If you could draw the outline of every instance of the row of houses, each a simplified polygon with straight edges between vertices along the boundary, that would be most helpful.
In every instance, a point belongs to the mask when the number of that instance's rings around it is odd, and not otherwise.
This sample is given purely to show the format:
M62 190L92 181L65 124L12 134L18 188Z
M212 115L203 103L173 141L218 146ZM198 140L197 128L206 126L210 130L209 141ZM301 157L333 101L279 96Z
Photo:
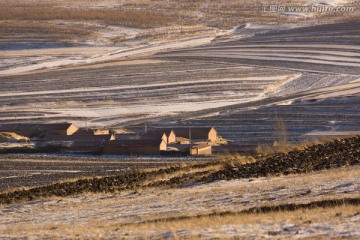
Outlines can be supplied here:
M42 124L38 124L20 123L17 123L13 124L0 124L0 132L12 132L22 136L31 137L35 137L41 134L42 133L51 133L61 135L72 135L78 131L79 129L78 127L71 123L62 123Z
M211 127L183 128L159 128L150 130L144 134L128 133L122 134L118 133L114 133L107 129L85 129L79 128L70 123L42 124L0 124L0 132L12 132L20 135L29 137L39 145L43 149L50 146L56 146L63 151L76 152L83 152L107 154L116 154L120 155L127 154L148 155L169 154L212 155L212 147L216 142L218 137L215 129Z

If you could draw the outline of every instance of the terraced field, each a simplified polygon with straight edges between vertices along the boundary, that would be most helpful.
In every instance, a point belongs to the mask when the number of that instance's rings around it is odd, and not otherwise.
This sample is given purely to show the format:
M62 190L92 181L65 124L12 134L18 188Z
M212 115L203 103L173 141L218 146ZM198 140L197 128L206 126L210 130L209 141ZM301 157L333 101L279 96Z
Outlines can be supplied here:
M259 98L268 86L285 79L294 77L290 72L279 70L270 71L266 69L249 67L232 64L179 61L155 62L144 61L143 64L131 64L121 65L116 63L105 66L81 68L70 70L60 70L20 76L1 77L2 87L0 92L2 108L0 115L0 121L4 122L14 120L30 121L69 120L83 124L83 117L87 118L89 124L117 124L138 118L173 115L174 113L198 110L214 107L220 107Z
M260 29L244 28L238 28L234 34L235 36L244 34L249 37L234 41L220 42L211 45L183 51L176 51L171 53L161 54L171 59L192 59L237 63L260 66L267 66L277 68L296 69L302 72L307 72L338 73L359 75L360 60L359 33L360 22L353 22L351 23L322 25L282 30L269 30L264 32Z
M181 162L191 163L204 161L206 158L192 158L188 157L179 158L139 157L125 157L121 158L115 157L57 155L38 155L15 154L11 155L0 155L0 192L21 187L29 187L43 185L68 179L83 178L89 177L121 175L127 173L137 170L149 168L156 168L177 165Z
M27 121L71 121L80 126L105 126L128 127L142 132L144 121L152 122L156 126L215 126L222 136L240 144L255 145L264 142L272 142L275 137L277 119L283 120L290 141L299 141L302 134L312 130L359 130L360 62L359 31L360 22L320 25L307 27L285 26L267 25L248 25L238 28L231 33L217 38L210 44L171 52L167 50L161 53L120 61L54 70L44 70L29 74L0 77L2 87L0 91L0 122Z
M240 28L234 33L253 36L235 41L236 35L231 37L225 42L216 42L212 45L180 51L176 51L158 55L159 59L218 62L256 67L265 67L272 71L279 69L288 71L294 74L300 74L300 76L288 81L279 82L274 86L267 88L266 98L255 101L229 106L225 109L216 108L195 114L184 114L178 117L183 123L188 118L192 118L184 124L194 126L215 126L222 136L248 149L264 143L269 144L275 140L278 131L277 127L279 119L283 120L288 140L292 142L300 142L304 133L314 130L335 131L359 130L360 126L359 108L360 104L360 73L359 22L345 24L325 25L283 30L275 30ZM164 125L175 126L179 124L172 121L166 122L162 121L155 125L159 127ZM204 114L213 114L214 116L203 118Z

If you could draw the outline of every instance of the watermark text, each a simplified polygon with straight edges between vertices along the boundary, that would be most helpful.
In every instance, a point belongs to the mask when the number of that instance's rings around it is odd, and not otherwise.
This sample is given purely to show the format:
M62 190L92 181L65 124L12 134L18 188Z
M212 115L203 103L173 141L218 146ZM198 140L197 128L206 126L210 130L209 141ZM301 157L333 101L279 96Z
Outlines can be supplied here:
M278 5L266 5L262 7L262 12L271 12L276 13L274 12L295 13L303 13L310 12L308 13L314 12L318 13L329 12L337 12L342 13L349 12L353 12L355 11L355 7L351 6L333 6L329 5L323 6L314 6L316 5L310 6L298 6Z

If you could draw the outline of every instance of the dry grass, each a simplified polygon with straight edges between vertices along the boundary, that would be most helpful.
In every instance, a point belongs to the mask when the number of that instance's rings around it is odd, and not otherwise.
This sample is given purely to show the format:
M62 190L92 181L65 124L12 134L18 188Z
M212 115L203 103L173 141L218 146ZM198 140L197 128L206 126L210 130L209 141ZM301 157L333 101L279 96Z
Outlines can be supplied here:
M20 21L24 20L37 21L63 20L86 21L99 21L106 24L145 28L170 25L175 23L181 25L198 24L229 29L235 26L249 22L256 22L279 23L291 22L296 23L300 21L308 22L311 21L332 22L342 18L353 18L357 16L353 14L323 14L315 19L306 18L302 19L293 18L277 13L270 13L262 12L262 7L279 3L275 0L267 1L263 0L257 1L253 1L247 0L239 2L235 2L231 0L211 1L199 0L195 1L191 0L180 0L166 1L160 0L120 1L104 3L102 7L93 6L93 1L74 1L28 2L16 1L12 2L0 0L0 20L15 20ZM292 1L292 5L303 5L305 1ZM357 1L352 5L356 6Z
M92 31L79 27L73 26L55 25L51 23L43 22L21 21L4 21L0 23L0 39L9 39L14 42L17 39L13 37L21 34L21 37L34 39L35 37L40 39L46 37L49 41L63 39L63 40L78 37L87 37L91 35ZM10 39L9 36L13 36Z
M241 165L255 162L256 160L255 158L251 156L247 156L235 153L233 154L228 153L230 154L225 154L220 156L220 160L221 166L222 164L224 168L232 168Z
M310 140L304 140L299 143L295 144L288 143L282 144L278 144L280 143L276 142L275 141L273 145L258 145L256 149L256 153L261 157L266 157L274 155L280 153L287 153L291 151L298 150L300 151L313 146L318 145L325 144L336 140L340 140L344 138L349 138L357 136L355 135L348 135L350 136L338 137L323 137L318 139Z
M88 9L68 8L46 7L37 6L28 8L10 7L4 7L0 8L0 20L5 21L13 20L14 21L52 21L57 20L78 21L82 22L87 21L98 21L105 24L126 26L131 27L145 28L154 27L165 26L171 23L171 19L163 13L150 10L133 10L111 9Z
M141 233L146 237L146 233L154 229L158 229L159 232L164 231L168 231L173 232L176 237L176 232L180 229L185 229L190 232L208 228L211 226L212 229L221 230L224 225L240 225L239 228L243 225L257 225L278 224L286 222L290 222L293 224L306 224L328 222L326 223L336 225L339 219L334 216L351 217L360 212L360 206L344 205L335 207L327 208L304 209L293 211L285 211L266 213L246 214L219 216L212 216L196 217L188 219L181 219L174 221L163 221L155 223L151 223L135 224L122 227L122 230L133 231L137 231Z
M108 44L126 44L129 40L139 42L176 40L186 37L196 37L215 33L213 28L228 29L250 22L269 23L328 23L346 20L353 21L359 20L357 13L327 14L322 14L317 17L300 19L275 13L262 12L262 7L279 3L274 0L269 1L261 0L256 2L248 0L238 2L230 0L212 1L199 0L195 1L191 0L174 0L170 1L156 0L127 1L123 0L99 2L88 0L66 1L10 1L0 0L0 41L6 44L20 42L25 42L31 40L35 42L49 41L68 45L75 44L86 44L96 41L103 40ZM136 34L136 36L116 33L111 37L104 39L101 32L105 26L117 26L138 28L141 32ZM184 26L184 30L172 32L161 28L170 28ZM303 1L296 1L291 3L302 5ZM185 28L189 26L194 26L193 30Z
M222 230L224 226L232 226L240 230L244 226L248 227L253 226L255 232L256 226L269 226L291 224L304 227L305 228L311 224L325 224L335 226L345 219L352 217L360 212L360 206L347 205L335 206L337 207L325 208L305 209L293 211L284 211L267 213L218 216L195 217L188 219L181 219L173 221L162 221L154 223L132 224L123 226L116 224L112 224L110 220L107 225L102 221L91 220L88 224L84 225L80 224L71 225L67 224L50 224L39 226L30 222L25 226L8 229L3 233L10 234L14 234L24 232L44 234L51 234L53 236L73 236L86 235L86 233L99 233L98 237L104 237L105 232L135 232L137 237L146 239L152 236L168 232L172 233L172 239L183 239L178 235L179 231L186 231L192 235L188 239L197 239L196 234L202 232L207 231L211 229L212 234L221 233L227 236Z
M29 210L23 218L19 218L21 213L14 208L16 212L12 215L6 213L2 216L14 217L12 224L7 224L1 228L2 234L10 234L14 236L26 235L35 238L42 238L46 236L53 238L64 236L71 238L112 238L106 234L110 233L120 237L142 236L147 239L151 236L171 232L175 238L180 238L179 231L185 230L194 238L199 233L225 234L224 237L230 237L223 232L224 227L230 225L237 229L248 228L257 234L261 225L267 229L276 229L278 225L294 224L305 229L312 224L326 224L334 227L340 222L345 221L359 212L359 206L343 205L334 207L305 209L290 211L279 211L264 213L241 213L242 210L256 206L311 202L329 199L341 199L341 197L358 197L359 193L337 193L327 190L334 186L352 181L356 184L352 179L358 175L360 169L357 167L332 170L307 174L268 179L260 182L244 182L238 181L183 188L163 189L146 189L135 192L129 191L113 194L87 194L70 198L54 198L38 201L24 205L24 208ZM278 199L268 203L267 197L284 188ZM236 199L245 197L252 196L250 203L238 203ZM311 194L304 196L299 194L308 188L312 190ZM31 223L35 218L36 224ZM128 232L131 236L123 235ZM222 212L226 214L212 214Z

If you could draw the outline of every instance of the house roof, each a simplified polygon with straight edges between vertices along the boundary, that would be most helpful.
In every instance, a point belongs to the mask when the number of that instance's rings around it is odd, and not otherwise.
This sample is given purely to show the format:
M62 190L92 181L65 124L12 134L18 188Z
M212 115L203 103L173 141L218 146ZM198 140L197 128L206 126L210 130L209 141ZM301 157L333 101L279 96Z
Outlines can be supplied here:
M212 148L213 152L220 152L227 153L237 152L252 151L256 150L256 149L258 145L223 145L221 146L213 146Z
M165 132L161 131L150 131L145 134L141 135L141 138L144 139L162 139L162 138L165 134L166 138L168 136Z
M181 151L188 150L194 146L194 144L171 144L169 145L168 146L168 147L178 149L176 150Z
M140 135L136 134L115 134L115 138L118 140L135 140L140 138Z
M176 136L180 137L189 138L189 134L191 131L191 138L194 139L207 139L208 137L209 132L214 128L210 127L190 127L192 128L186 127L187 128L182 127L180 128L174 128L173 130ZM215 128L214 130L216 131Z
M99 135L96 133L105 131L108 133L102 133L104 134L102 135L107 134L110 132L109 129L90 129L84 128L80 128L73 134L78 135Z
M138 140L119 140L107 141L103 144L106 146L159 146L163 141L162 139L158 139L158 141L154 140L140 139Z
M75 141L79 142L80 141L103 141L103 140L107 141L111 139L112 135L110 134L107 134L103 135L55 135L49 136L45 139L48 141Z
M181 137L177 137L176 136L175 141L179 141L177 142L182 141L180 142L185 141L189 141L189 139L187 138Z
M210 147L211 149L211 146L206 144L199 144L191 147L194 148L200 149Z
M71 143L71 147L101 147L103 143L103 141L75 141Z
M157 129L153 129L147 133L156 133L154 132L165 133L168 137L171 133L172 131L173 133L173 129L171 128L155 128Z
M82 135L89 134L87 135L91 134L90 135L94 133L95 130L94 129L90 129L80 128L73 134L79 135L84 134Z
M71 123L58 123L46 124L38 123L40 124L35 123L29 124L31 123L19 123L17 124L0 124L0 131L15 131L13 132L20 131L57 131L66 130L73 124Z

